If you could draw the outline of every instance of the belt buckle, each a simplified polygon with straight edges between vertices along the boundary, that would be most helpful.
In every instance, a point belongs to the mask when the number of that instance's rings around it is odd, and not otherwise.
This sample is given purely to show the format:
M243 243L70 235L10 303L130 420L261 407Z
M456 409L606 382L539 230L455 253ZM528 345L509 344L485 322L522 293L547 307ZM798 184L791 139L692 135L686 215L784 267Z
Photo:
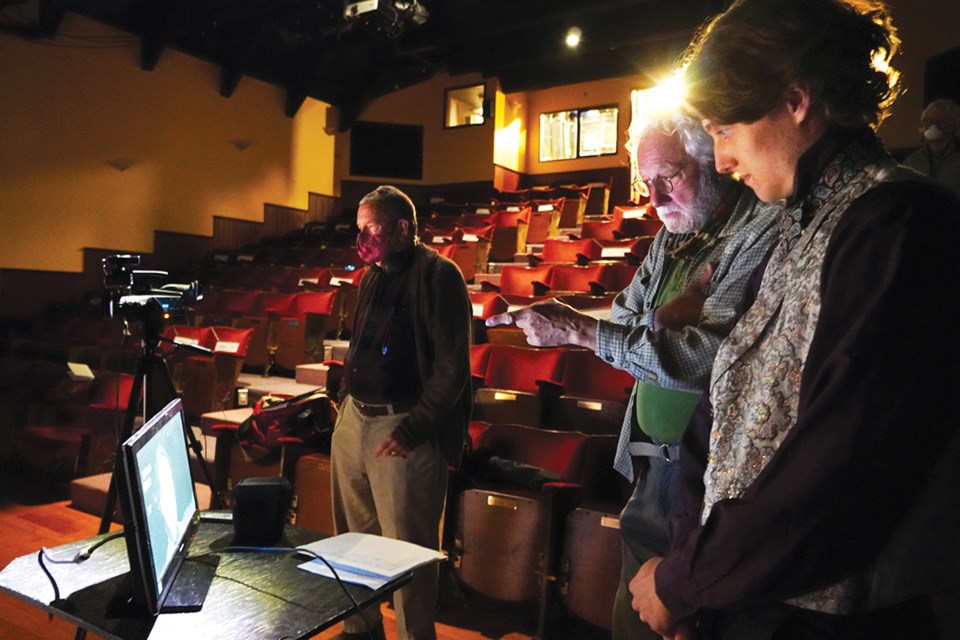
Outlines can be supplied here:
M673 461L671 457L668 444L660 444L660 454L663 459L668 462L672 462Z
M384 405L366 403L354 399L355 404L360 412L367 417L380 417L386 415L392 415L395 413L393 404L382 404Z

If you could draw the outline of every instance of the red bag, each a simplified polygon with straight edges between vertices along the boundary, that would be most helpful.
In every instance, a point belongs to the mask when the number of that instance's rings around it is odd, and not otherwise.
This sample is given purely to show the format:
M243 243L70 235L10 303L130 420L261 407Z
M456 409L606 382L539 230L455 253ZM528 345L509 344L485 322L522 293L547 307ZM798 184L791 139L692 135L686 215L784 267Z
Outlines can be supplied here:
M331 436L337 415L337 408L324 391L314 390L298 396L280 395L265 395L255 403L251 416L240 424L237 430L237 437L245 452L255 459L261 459L293 442L321 451L329 453Z

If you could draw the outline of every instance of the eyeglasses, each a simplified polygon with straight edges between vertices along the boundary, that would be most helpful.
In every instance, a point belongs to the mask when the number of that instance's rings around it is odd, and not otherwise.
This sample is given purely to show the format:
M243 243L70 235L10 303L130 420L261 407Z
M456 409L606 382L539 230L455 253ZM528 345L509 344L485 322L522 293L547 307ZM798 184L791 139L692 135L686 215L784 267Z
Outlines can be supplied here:
M651 187L661 194L668 195L675 189L674 180L683 173L683 167L680 167L673 175L669 176L658 175L651 179L645 179L640 175L633 181L633 186L643 197L649 197L652 191Z

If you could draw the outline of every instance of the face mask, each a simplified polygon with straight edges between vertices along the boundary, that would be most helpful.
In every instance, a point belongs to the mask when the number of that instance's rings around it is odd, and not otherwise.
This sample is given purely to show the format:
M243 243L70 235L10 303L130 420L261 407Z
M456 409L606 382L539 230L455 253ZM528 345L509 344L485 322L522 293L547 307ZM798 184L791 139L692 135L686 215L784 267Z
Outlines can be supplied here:
M935 141L940 140L943 136L943 131L935 124L928 127L924 130L923 135L924 139L928 141Z
M387 252L391 239L392 233L385 233L375 236L362 232L357 235L357 249L358 255L363 262L367 264L373 264L384 261L382 260L387 257Z

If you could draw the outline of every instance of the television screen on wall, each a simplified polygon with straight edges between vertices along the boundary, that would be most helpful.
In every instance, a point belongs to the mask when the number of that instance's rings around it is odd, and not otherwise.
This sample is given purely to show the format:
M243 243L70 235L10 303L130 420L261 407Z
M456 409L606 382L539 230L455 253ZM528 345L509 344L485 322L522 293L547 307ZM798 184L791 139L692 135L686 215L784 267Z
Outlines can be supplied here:
M350 139L350 175L390 178L399 178L419 180L423 177L423 126L368 122L356 122L351 126Z

